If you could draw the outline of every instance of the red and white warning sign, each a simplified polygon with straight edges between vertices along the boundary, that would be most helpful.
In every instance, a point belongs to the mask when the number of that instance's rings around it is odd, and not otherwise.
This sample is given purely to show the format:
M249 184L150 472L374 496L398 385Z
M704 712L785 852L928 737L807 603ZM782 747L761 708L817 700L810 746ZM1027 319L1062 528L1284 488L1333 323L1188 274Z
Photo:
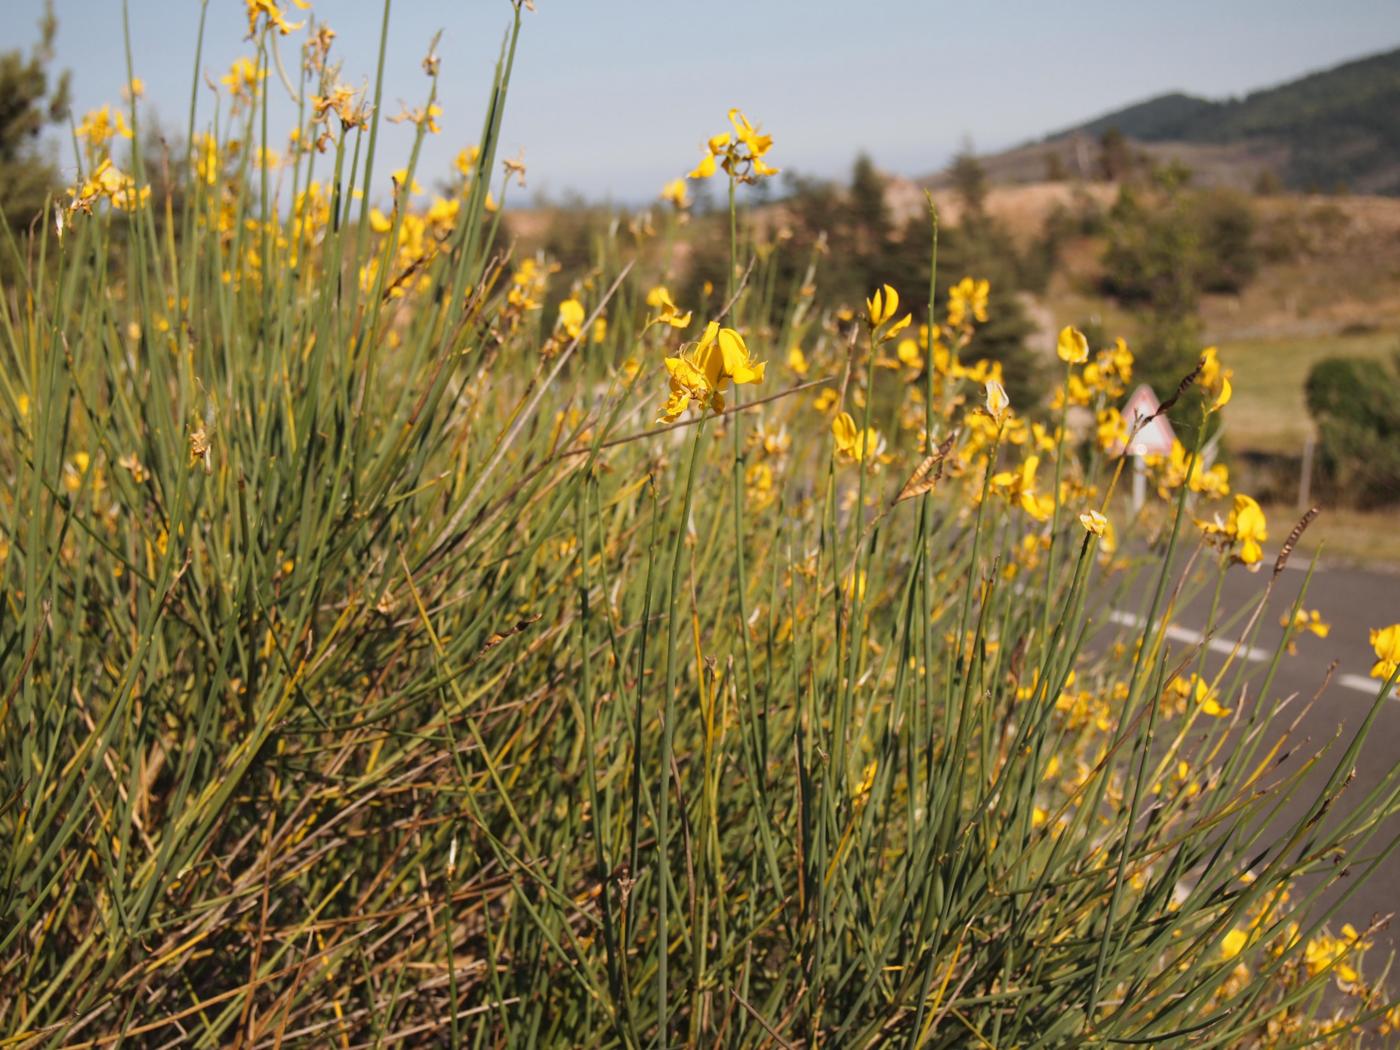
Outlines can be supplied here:
M1165 414L1157 415L1161 403L1149 385L1141 384L1133 392L1121 412L1130 437L1126 451L1133 456L1168 456L1176 439L1174 430ZM1124 448L1120 442L1113 450L1115 455L1122 455Z

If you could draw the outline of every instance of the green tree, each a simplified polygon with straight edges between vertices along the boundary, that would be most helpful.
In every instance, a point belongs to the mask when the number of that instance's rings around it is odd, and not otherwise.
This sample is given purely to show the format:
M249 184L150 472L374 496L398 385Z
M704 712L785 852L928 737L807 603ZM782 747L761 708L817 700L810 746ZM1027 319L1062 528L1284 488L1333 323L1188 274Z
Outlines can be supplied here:
M884 248L891 236L891 220L885 197L886 180L876 169L868 155L861 153L854 162L847 210L854 241L864 254L876 252Z
M40 38L27 55L20 48L0 54L0 216L15 229L24 230L42 211L45 200L57 185L58 177L55 167L40 151L38 140L45 127L62 119L68 109L69 75L64 72L51 87L48 67L52 61L57 22L50 0L40 21Z
M940 231L937 284L941 301L946 301L947 289L966 276L988 279L991 287L988 303L988 321L980 326L963 356L968 361L984 357L1001 362L1006 388L1014 404L1024 412L1038 405L1045 395L1040 357L1026 343L1034 328L1017 294L1023 287L1019 279L1020 260L1014 243L1003 225L983 212L969 213L958 226Z
M1099 148L1099 163L1100 173L1103 179L1112 182L1122 180L1131 173L1133 159L1129 141L1120 129L1111 126L1100 135Z
M971 142L967 140L954 158L949 170L954 189L968 212L979 213L983 211L989 185L986 170L974 152Z
M1318 431L1318 463L1320 478L1330 489L1335 498L1361 507L1400 503L1400 353L1390 365L1362 358L1330 357L1316 363L1309 373L1305 386L1308 409Z

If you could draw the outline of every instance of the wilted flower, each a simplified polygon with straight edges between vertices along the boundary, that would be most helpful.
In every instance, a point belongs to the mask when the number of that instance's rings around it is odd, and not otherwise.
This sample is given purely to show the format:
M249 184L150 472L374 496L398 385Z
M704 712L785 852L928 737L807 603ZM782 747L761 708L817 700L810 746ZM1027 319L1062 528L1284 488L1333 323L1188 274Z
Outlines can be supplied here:
M1009 398L1002 384L996 380L990 379L985 382L985 407L987 412L996 423L1000 424L1004 422L1010 410Z
M1086 531L1098 537L1103 537L1108 523L1107 517L1098 511L1092 509L1079 514L1079 521Z

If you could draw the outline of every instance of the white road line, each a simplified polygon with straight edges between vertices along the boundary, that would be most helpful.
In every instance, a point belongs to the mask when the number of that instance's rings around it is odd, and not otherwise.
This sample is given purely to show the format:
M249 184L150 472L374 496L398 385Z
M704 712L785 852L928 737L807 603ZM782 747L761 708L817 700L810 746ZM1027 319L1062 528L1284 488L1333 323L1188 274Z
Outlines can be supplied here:
M1380 687L1381 683L1378 679L1368 677L1352 673L1345 673L1337 677L1338 683L1345 687L1374 695ZM1397 698L1393 690L1391 699Z
M1209 639L1201 632L1176 625L1168 625L1165 632L1167 638L1192 645L1204 644L1211 651L1227 655L1235 652L1236 643L1226 639L1216 638ZM1342 687L1374 696L1380 687L1378 680L1353 673L1343 673L1333 680ZM1119 610L1111 610L1108 622L1141 630L1146 622L1141 616ZM1274 654L1261 648L1241 645L1236 656L1252 662L1266 662L1272 659ZM1393 690L1391 698L1396 700L1397 696Z
M1212 638L1207 640L1203 633L1176 625L1169 625L1166 629L1166 635L1169 639L1193 645L1205 644L1206 649L1226 655L1236 651L1234 643L1224 639ZM1130 613L1114 610L1110 614L1110 622L1120 625L1141 629L1146 623L1143 618ZM1255 662L1264 662L1272 658L1272 653L1257 647L1240 646L1236 655L1244 659Z

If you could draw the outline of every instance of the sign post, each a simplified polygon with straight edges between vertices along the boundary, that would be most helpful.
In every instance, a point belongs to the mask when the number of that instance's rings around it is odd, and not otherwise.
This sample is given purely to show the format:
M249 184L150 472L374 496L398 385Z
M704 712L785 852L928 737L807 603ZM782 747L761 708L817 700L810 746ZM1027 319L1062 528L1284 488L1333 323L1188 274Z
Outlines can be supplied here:
M1158 415L1161 403L1149 385L1141 384L1131 394L1121 413L1128 429L1129 438L1126 448L1119 444L1113 451L1120 456L1125 453L1133 456L1132 508L1135 514L1142 509L1146 497L1146 472L1144 458L1148 456L1169 456L1176 440L1174 430L1164 414Z

